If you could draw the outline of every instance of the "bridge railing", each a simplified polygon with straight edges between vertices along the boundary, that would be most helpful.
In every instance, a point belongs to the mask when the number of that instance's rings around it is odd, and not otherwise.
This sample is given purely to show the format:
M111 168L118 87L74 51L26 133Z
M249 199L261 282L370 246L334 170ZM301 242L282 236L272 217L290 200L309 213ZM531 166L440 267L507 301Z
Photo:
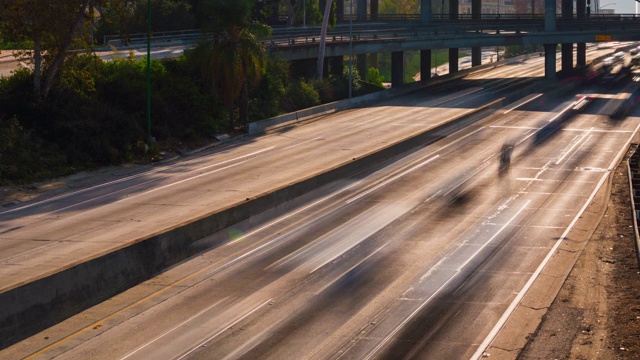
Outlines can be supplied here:
M403 22L404 26L392 22L371 24L360 21L351 30L344 24L339 25L332 31L328 32L328 42L338 42L349 41L350 33L354 40L398 39L405 38L416 38L447 35L457 35L473 33L502 32L528 33L544 31L544 20L541 14L487 14L488 18L472 19L470 14L462 14L454 20L435 17L430 25L422 25L411 21ZM640 29L640 16L632 14L594 14L583 19L573 19L569 20L557 19L557 27L559 31L606 30L613 30ZM319 42L320 26L309 26L307 27L290 27L274 28L273 35L264 43L270 47L290 46L308 44ZM152 34L152 42L157 43L184 42L195 43L203 38L202 32L198 30L185 30L181 31L156 32ZM139 33L126 36L114 35L104 36L104 43L116 46L140 45L147 42L147 33ZM420 14L412 14L406 19L413 19ZM399 15L394 15L394 19L400 19Z
M184 30L160 32L154 32L151 36L151 40L156 43L158 42L185 41L196 41L203 36L201 30L190 29L188 30ZM147 42L147 33L132 33L134 34L118 35L105 35L102 42L106 45L122 46L135 45Z

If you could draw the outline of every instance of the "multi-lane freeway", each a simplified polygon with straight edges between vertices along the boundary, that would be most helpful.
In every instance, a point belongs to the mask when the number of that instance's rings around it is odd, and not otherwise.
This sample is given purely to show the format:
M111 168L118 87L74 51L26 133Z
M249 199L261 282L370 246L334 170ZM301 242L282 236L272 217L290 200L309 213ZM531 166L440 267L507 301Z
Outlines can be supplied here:
M363 359L384 358L467 359L480 356L504 319L527 291L558 246L581 236L571 232L640 125L640 118L634 116L614 123L601 113L613 91L592 85L573 91L529 94L496 110L482 112L436 134L430 143L354 176L339 179L277 209L201 240L202 245L224 242L115 297L0 352L0 358L119 359L302 359ZM81 259L117 248L127 242L335 166L490 103L497 103L543 77L543 58L537 58L470 75L462 81L425 90L373 106L341 112L307 125L235 143L199 156L123 176L118 174L108 182L0 211L0 271L4 290ZM577 92L593 98L589 106L541 137L541 129L562 118L556 116L574 104ZM508 162L504 161L503 144L514 146ZM601 55L603 50L592 49L587 56Z

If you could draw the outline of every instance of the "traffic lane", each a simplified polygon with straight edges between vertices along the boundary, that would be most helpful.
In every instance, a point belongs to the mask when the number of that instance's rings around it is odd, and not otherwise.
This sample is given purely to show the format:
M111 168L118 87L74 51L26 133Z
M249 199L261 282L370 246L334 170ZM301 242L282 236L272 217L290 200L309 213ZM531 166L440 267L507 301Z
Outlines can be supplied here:
M545 193L549 194L551 192L546 191L542 191L541 193ZM614 144L618 143L618 141L616 140L614 140ZM596 168L598 165L595 165ZM572 145L570 143L568 145ZM562 157L562 156L563 155L559 156ZM627 135L628 135L628 134L627 133ZM572 146L570 146L570 147L571 147ZM593 166L592 165L592 167L593 167ZM570 200L570 202L571 202L571 201ZM356 357L357 357L357 356L356 355Z
M297 344L301 342L301 340L297 342L293 341L294 340L289 339L285 345L278 345L278 349L281 351L286 351L286 349L299 348L296 346L290 346L294 343ZM409 300L407 297L411 291L406 291L403 295L403 303ZM273 348L274 344L273 342L269 342L269 348ZM252 351L253 354L257 354L262 353L262 351ZM279 352L273 357L276 358L283 353ZM378 319L374 319L371 323L377 323ZM302 356L304 353L299 353L295 356ZM354 358L358 358L363 354L359 354ZM400 319L404 318L403 316L399 316ZM448 279L448 277L444 277L443 279ZM291 352L294 350L289 350L287 351ZM410 250L415 252L415 249ZM336 338L335 334L333 337ZM432 288L431 286L428 288ZM250 357L254 355L250 355ZM401 308L403 307L398 307Z
M97 204L113 201L141 191L135 187L146 189L167 185L171 181L179 181L195 173L200 174L205 170L211 169L218 172L220 168L231 167L240 162L257 158L276 151L298 148L294 155L311 150L334 139L339 143L364 131L375 131L380 125L392 120L411 118L412 111L404 108L408 106L415 107L419 113L425 111L424 107L431 107L462 98L466 95L482 89L476 88L469 91L460 91L440 99L424 100L422 96L402 101L402 107L398 109L393 105L348 111L308 126L301 131L288 132L279 136L268 136L255 139L254 144L239 146L205 157L191 160L149 171L131 178L115 181L106 185L116 185L105 188L96 186L89 198L84 191L81 198L77 198L75 193L63 198L59 197L47 203L57 202L61 204L55 206L39 203L36 210L32 204L5 210L1 213L3 220L18 216L29 216L28 212L22 213L18 210L25 209L40 212L61 212L65 210L83 210L92 205L91 200L100 200ZM430 126L441 123L443 117L426 116L434 121L432 123L421 118L419 124ZM369 122L375 119L384 119L385 121L374 123L357 123L357 130L352 123L364 118ZM463 106L464 100L452 106ZM378 115L372 120L369 115L374 113ZM310 143L305 147L298 146ZM346 129L342 124L347 123ZM390 133L386 130L383 135ZM416 130L409 128L405 130Z
M466 148L466 147L465 146L465 148Z
M263 354L267 351L276 358L283 356L286 354L293 356L302 356L303 352L296 352L291 349L300 349L301 344L306 342L301 339L294 340L292 337L282 338L278 340L277 352L274 346L274 339L270 339L267 343L270 345L266 346L273 351L266 350L264 344L253 349L247 353L248 358L252 358L255 354ZM280 336L285 333L290 334L290 329L288 329L280 333ZM326 323L326 316L322 316L322 322ZM204 350L210 355L212 350ZM306 344L310 345L307 338ZM209 346L208 348L213 349L214 347ZM312 328L315 325L311 325ZM268 355L263 357L269 357ZM335 305L334 303L331 307ZM327 308L331 306L326 306ZM208 356L203 355L204 357Z
M67 209L62 213L68 212L75 215L64 217L58 215L42 218L32 217L48 226L40 226L38 230L19 222L5 225L13 230L1 235L8 248L15 242L29 242L34 246L28 251L21 254L10 253L7 262L14 264L20 261L21 270L37 268L42 263L41 259L36 260L31 255L46 246L47 250L68 246L77 258L95 251L96 245L103 249L107 243L117 246L150 227L155 232L167 227L168 221L175 220L178 215L196 217L206 213L208 204L227 203L239 197L243 199L254 196L257 192L243 192L237 189L238 184L265 183L282 183L289 179L290 173L282 170L294 171L300 176L312 173L316 166L310 161L311 155L305 155L295 163L295 155L304 154L306 149L312 150L316 145L308 143L287 152L274 152L275 159L263 159L270 164L271 171L264 173L251 164L241 162L231 168L224 171L211 170L210 172L193 176L194 181L177 180L177 186L164 185L170 188L171 192L159 191L155 188L150 188L147 194L130 196L116 203L95 210L80 212ZM414 126L432 126L432 119L441 117L425 116L418 121L414 120L408 127L391 122L384 123L390 128L366 133L359 131L360 138L379 138L382 146L398 133L408 134L414 131ZM363 153L368 150L371 142L353 140L345 134L340 137L349 145L341 146L333 141L334 147L322 149L323 162L340 161L345 150L355 150ZM462 111L456 108L442 110L429 108L417 108L426 112L438 111L441 116ZM196 198L208 203L194 205L190 201ZM94 245L88 245L82 239L90 239ZM64 253L52 251L52 256L60 256ZM79 230L75 228L74 223L83 225ZM28 262L38 262L35 266ZM127 222L127 228L121 225ZM171 208L171 212L163 211ZM78 239L78 232L82 238ZM395 108L388 110L394 112Z
M417 106L427 106L432 105L434 104L421 103L417 103ZM439 86L438 91L442 90L442 88L445 88L446 91L447 85L444 86L440 87ZM98 194L97 195L98 197L102 197L104 195ZM393 104L394 101L398 101L397 100L393 100L389 103ZM14 209L9 210L12 212L13 212L17 211ZM118 191L117 189L113 192L117 192ZM156 170L153 171L156 172Z
M442 86L438 86L434 88L440 95L440 92L444 91L445 96L447 92L451 92L451 86L446 84ZM411 106L428 106L433 105L433 100L429 103L423 101L415 104L411 104ZM164 170L168 170L167 172L171 173L173 169L178 169L178 166L173 166L171 167L163 167ZM393 101L407 103L406 100L393 100L389 102L392 106L395 102ZM3 211L5 216L8 212L15 213L17 209L14 208L7 211ZM38 208L43 210L47 208L45 208L41 202L38 207ZM99 197L103 196L103 193L98 192L95 196ZM155 173L158 172L165 172L157 169L151 171ZM438 100L437 103L442 103L442 100ZM425 92L423 92L420 97L422 98ZM407 101L411 102L414 100L410 99ZM244 155L240 155L239 157L244 157ZM115 191L108 191L112 193ZM223 163L225 162L223 158ZM116 190L117 193L117 187Z
M503 255L496 256L485 266L486 270L477 271L477 277L467 283L471 288L467 291L470 299L459 299L460 289L451 292L455 295L446 297L423 312L424 317L413 324L436 324L437 332L425 326L407 329L405 338L385 354L397 356L411 355L421 358L439 358L446 355L462 358L471 356L483 338L477 334L487 333L476 329L488 331L501 315L503 310L520 290L535 266L543 258L565 230L567 223L589 195L584 186L594 187L596 181L603 173L579 170L571 173L571 180L562 183L561 187L552 192L555 174L549 172L551 179L545 179L550 185L545 186L539 185L524 195L536 194L547 196L551 193L555 194L548 201L531 209L537 213L525 228L520 229L516 235L511 237L505 245L498 248ZM597 148L612 149L619 148L620 143L627 140L618 133L613 136L605 136L588 147L592 149ZM583 167L593 168L608 167L608 163L584 156L576 162ZM493 309L493 321L487 321L487 315L480 309ZM523 268L523 261L532 257L538 260L528 262L527 267ZM418 337L413 334L429 334L423 337ZM470 339L465 342L468 334L472 334ZM478 331L469 332L470 328ZM609 163L613 157L609 155Z
M81 202L96 197L100 198L109 193L117 192L121 188L115 185L122 183L136 185L135 179L142 175L155 174L162 174L169 175L188 171L192 168L200 169L215 166L215 163L222 165L270 150L274 147L283 147L294 146L300 142L298 140L308 141L317 137L324 138L335 135L336 127L340 127L340 121L334 124L333 119L347 119L351 116L364 117L379 112L376 108L369 109L365 108L352 111L345 111L329 117L323 121L290 131L282 136L262 136L245 143L237 145L229 145L215 149L216 153L184 160L179 163L153 168L141 174L135 174L130 177L121 178L100 186L100 185L74 192L43 201L37 202L39 212L52 211L61 207L49 205L49 203L60 201L63 208L75 202ZM400 98L381 104L381 106L433 106L462 97L469 92L458 89L451 89L444 86L439 86L437 95L430 93L422 93L406 99ZM3 220L18 212L29 208L33 208L35 204L31 203L25 205L3 210L0 214ZM28 211L20 212L20 216L30 215ZM108 185L110 189L105 190L103 185ZM84 194L84 198L75 196ZM307 139L306 135L311 135Z

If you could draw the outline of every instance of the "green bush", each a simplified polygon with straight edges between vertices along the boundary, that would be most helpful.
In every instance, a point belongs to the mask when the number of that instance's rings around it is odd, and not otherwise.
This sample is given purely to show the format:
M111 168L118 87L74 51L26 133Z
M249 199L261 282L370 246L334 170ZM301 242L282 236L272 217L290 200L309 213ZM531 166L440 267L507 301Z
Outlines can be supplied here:
M301 109L315 106L320 104L320 97L317 91L309 84L301 80L293 83L288 87L282 105L286 112L290 112Z
M368 69L368 71L367 78L369 82L370 83L380 87L384 87L383 86L384 77L380 75L380 71L377 69L372 67Z

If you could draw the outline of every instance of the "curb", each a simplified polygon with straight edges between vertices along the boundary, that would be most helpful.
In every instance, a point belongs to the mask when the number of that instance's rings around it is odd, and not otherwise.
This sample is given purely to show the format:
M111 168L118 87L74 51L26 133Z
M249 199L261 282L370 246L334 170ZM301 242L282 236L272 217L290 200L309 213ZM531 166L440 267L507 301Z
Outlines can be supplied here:
M638 151L638 144L631 144L631 146L635 146L636 148L634 152L627 161L627 172L629 184L629 192L631 203L631 213L633 220L634 233L635 237L634 245L639 268L640 268L640 236L638 228L638 220L640 219L636 204L636 200L640 201L640 181L639 168L640 154ZM636 196L636 191L639 194Z

